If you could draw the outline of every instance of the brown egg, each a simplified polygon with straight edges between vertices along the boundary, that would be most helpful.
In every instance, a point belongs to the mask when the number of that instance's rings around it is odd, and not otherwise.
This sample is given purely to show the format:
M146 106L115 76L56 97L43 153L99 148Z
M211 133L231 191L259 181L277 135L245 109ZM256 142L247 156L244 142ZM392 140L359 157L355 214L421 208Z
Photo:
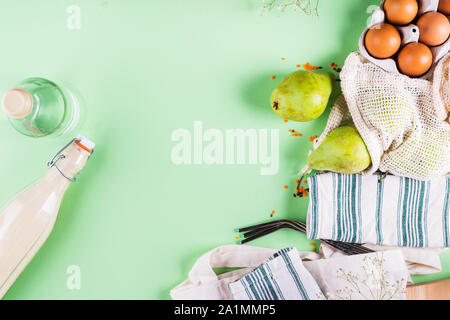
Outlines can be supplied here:
M405 25L411 23L417 15L419 6L417 0L386 0L384 4L384 9L387 18L390 23L397 25Z
M448 38L450 33L450 23L447 17L441 13L437 12L428 12L423 15L418 19L417 24L420 34L419 41L420 41L430 46L436 46L440 45L445 42Z
M443 13L449 15L450 15L450 0L440 0L438 10Z
M401 37L399 31L393 26L389 24L382 23L374 26L366 33L365 40L365 46L368 52L373 56L380 59L388 58L392 56L397 52L400 47L401 43Z
M417 77L421 76L427 72L430 68L432 64L433 60L433 56L430 49L425 45L421 43L410 43L402 48L399 53L397 60L399 69L402 73L412 77Z

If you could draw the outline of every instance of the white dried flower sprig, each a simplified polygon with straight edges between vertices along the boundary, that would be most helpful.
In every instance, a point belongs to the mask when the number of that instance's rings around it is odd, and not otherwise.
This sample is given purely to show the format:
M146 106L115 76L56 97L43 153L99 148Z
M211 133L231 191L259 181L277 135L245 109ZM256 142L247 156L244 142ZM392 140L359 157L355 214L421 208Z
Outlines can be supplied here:
M276 9L280 11L284 11L287 9L291 8L295 10L301 10L306 14L312 16L318 16L318 10L319 0L261 0L263 4L261 8L262 13L274 10Z
M348 272L341 268L336 270L336 278L344 280L347 285L336 291L334 295L329 293L326 294L329 300L351 300L355 299L372 300L385 300L398 299L404 292L407 280L403 278L392 283L388 273L384 268L385 259L384 258L383 252L377 254L374 256L367 256L362 259L361 267L362 272L358 273Z

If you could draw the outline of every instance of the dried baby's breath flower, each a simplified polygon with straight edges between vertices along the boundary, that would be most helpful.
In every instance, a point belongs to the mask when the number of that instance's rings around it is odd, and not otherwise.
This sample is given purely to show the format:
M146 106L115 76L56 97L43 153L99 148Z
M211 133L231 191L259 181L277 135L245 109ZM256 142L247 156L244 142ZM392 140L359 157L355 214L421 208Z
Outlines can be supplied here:
M286 9L301 10L306 14L310 16L318 16L318 10L319 0L262 0L262 8L261 6L262 13L274 10L285 11Z

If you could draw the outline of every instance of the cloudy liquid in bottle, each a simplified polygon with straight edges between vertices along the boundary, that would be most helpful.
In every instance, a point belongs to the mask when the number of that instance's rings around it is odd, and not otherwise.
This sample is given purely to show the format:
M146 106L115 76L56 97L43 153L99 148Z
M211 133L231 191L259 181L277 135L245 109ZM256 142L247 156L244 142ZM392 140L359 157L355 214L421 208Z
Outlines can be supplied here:
M0 212L0 298L4 296L14 282L44 243L53 229L64 194L71 183L71 179L84 167L95 145L86 138L81 137L70 144L64 151L64 158L60 159L42 178L15 196Z

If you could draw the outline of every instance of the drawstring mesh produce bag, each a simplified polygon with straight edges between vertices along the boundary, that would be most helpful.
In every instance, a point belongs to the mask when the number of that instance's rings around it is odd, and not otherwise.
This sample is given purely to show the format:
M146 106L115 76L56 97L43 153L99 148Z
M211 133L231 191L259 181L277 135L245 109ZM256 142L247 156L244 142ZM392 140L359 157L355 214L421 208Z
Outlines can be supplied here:
M326 128L320 137L316 141L314 146L316 149L330 132L347 122L353 122L366 144L372 160L371 166L365 170L362 174L371 174L378 170L392 174L422 180L426 180L439 176L448 175L450 168L450 125L448 121L448 113L450 105L449 71L450 61L450 54L446 55L437 65L431 79L413 79L404 75L387 72L365 59L360 54L355 52L349 55L342 70L340 78L343 93L332 108Z

